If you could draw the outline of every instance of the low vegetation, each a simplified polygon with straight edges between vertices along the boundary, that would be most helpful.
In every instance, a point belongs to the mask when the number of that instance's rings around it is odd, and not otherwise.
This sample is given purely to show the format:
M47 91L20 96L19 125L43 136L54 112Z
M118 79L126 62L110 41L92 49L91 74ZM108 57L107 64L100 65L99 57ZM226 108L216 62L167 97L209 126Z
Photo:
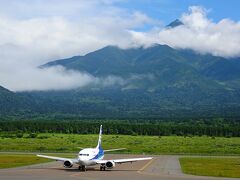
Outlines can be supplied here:
M146 136L124 135L107 135L103 134L103 142L102 144L104 149L115 148L128 148L120 153L133 153L140 154L144 153L149 154L198 154L221 155L240 155L240 138L236 137L228 138L224 137L192 136L188 137L180 136ZM16 134L6 133L0 133L0 151L5 152L14 151L23 152L21 151L30 152L78 152L80 147L95 147L97 142L98 136L97 134L91 135L68 134L48 133L40 133L32 135L33 134L23 133L21 136L17 137Z
M42 158L37 157L36 155L24 154L0 154L0 169L3 168L9 168L23 166L35 164L47 162L51 161L50 160Z
M188 174L206 176L226 177L228 177L239 178L240 176L240 170L239 172L240 166L240 158L221 157L197 157L199 158L193 157L183 157L185 158L180 158L180 162L183 172Z

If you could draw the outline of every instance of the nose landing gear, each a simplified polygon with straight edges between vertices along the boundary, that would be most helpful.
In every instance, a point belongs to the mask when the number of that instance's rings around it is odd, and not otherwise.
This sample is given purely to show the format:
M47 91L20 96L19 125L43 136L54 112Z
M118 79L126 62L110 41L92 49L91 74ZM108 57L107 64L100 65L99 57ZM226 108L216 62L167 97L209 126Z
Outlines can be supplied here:
M82 165L84 166L80 166L77 168L81 171L86 171L86 166Z
M106 166L105 165L101 165L100 167L100 171L105 171L106 170Z

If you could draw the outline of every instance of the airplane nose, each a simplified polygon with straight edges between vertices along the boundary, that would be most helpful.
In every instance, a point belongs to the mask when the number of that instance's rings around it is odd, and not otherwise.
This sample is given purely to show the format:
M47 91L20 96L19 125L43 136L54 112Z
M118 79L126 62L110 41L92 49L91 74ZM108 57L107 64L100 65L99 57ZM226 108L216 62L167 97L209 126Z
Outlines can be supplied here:
M80 157L79 156L78 161L82 164L84 164L85 160L84 158Z

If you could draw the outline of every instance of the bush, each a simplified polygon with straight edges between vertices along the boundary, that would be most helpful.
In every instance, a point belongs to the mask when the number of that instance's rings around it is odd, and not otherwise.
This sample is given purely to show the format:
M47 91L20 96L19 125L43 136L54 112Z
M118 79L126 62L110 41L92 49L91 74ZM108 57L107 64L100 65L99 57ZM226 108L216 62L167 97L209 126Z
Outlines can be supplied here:
M28 137L29 138L35 138L39 135L35 133L34 133L30 133Z
M17 133L16 136L18 138L22 138L23 137L23 133Z
M61 148L57 148L56 151L67 151L68 149L69 148L62 147Z
M42 151L46 150L46 147L41 146L37 148L38 151Z
M133 132L132 132L131 136L137 136L137 133Z
M39 136L36 138L41 139L48 139L50 137L48 136L44 135L46 136L42 135L44 136Z
M224 137L226 138L231 138L233 136L229 134Z
M4 138L16 138L16 134L11 133L7 133L5 134L1 134L1 137Z

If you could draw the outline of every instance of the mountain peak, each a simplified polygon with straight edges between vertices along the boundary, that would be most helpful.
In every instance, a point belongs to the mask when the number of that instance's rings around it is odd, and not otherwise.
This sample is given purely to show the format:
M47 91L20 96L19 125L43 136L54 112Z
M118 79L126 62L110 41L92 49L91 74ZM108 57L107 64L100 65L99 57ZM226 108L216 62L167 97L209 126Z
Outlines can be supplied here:
M184 25L183 22L178 19L175 20L166 26L168 28L174 28L178 26Z

